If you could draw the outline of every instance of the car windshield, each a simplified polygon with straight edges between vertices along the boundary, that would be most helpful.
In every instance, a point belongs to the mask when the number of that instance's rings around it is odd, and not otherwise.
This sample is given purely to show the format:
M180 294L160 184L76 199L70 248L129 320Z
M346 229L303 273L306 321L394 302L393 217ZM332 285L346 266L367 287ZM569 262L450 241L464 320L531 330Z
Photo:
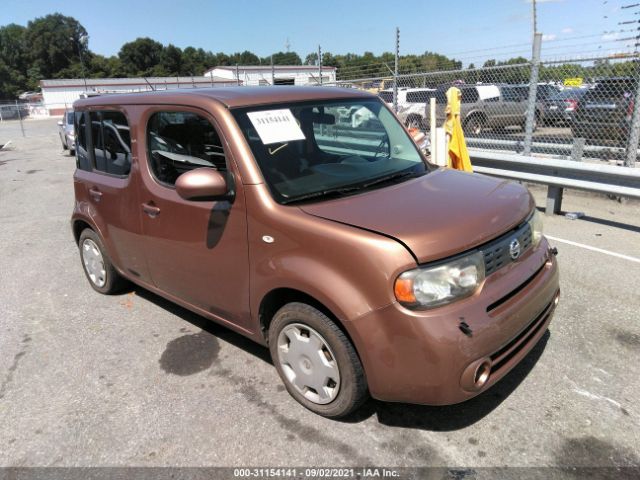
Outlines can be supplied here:
M426 173L427 167L414 143L392 113L377 98L365 99L282 104L238 109L232 111L249 145L276 202L285 203L353 194L369 189L381 187Z
M74 122L74 113L72 112L67 112L66 115L66 123L70 125L72 125Z

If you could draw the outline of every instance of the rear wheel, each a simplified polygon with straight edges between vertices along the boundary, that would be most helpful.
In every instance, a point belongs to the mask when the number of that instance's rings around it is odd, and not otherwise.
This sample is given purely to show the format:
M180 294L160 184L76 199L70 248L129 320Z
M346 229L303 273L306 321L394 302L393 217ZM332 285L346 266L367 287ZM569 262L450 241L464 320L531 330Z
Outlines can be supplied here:
M423 122L422 118L418 115L413 115L409 117L408 117L406 121L405 122L405 126L408 128L422 129L423 127Z
M466 120L464 126L464 130L469 133L476 135L480 134L484 128L486 123L483 117L475 115Z
M102 294L111 294L116 293L121 290L126 281L118 274L108 256L100 238L93 230L87 228L81 233L78 244L80 251L81 262L86 276L92 288Z
M356 410L368 397L368 393L363 369L354 347L344 333L329 317L310 305L294 302L283 306L274 316L269 329L269 344L272 360L287 390L297 401L310 410L325 417L334 418L342 417Z

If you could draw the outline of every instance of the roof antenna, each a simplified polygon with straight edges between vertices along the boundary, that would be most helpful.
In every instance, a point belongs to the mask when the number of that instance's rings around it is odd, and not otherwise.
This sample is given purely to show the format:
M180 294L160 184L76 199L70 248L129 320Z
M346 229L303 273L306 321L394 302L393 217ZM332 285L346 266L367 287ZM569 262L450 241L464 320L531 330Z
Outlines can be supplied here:
M146 77L143 77L146 83L148 84L152 91L155 91L156 90L154 86L150 83Z

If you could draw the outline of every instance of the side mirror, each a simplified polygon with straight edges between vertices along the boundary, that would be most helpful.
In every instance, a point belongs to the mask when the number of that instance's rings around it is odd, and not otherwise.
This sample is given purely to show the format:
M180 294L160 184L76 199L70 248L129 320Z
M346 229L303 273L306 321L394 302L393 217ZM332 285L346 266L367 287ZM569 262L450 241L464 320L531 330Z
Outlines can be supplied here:
M229 193L226 180L222 173L212 168L206 167L202 167L184 173L178 177L175 183L176 190L179 196L186 200L202 201L211 200L225 196Z
M63 124L62 120L59 120L57 123L58 126L63 126Z

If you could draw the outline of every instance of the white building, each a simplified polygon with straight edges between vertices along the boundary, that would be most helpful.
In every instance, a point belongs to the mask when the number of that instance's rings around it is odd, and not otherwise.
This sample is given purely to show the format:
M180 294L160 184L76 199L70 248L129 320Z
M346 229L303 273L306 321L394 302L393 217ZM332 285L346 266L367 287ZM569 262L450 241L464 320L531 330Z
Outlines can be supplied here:
M320 82L318 66L298 65L266 65L264 66L221 66L212 68L205 72L203 76L230 80L243 85L318 85ZM332 83L336 81L336 67L322 67L322 83Z
M162 77L95 79L66 79L40 80L44 106L49 115L62 115L66 109L70 108L75 100L79 99L83 95L87 95L107 93L126 93L156 90L162 90L182 88L199 88L236 85L236 81L231 81L227 79L209 75L200 77Z

